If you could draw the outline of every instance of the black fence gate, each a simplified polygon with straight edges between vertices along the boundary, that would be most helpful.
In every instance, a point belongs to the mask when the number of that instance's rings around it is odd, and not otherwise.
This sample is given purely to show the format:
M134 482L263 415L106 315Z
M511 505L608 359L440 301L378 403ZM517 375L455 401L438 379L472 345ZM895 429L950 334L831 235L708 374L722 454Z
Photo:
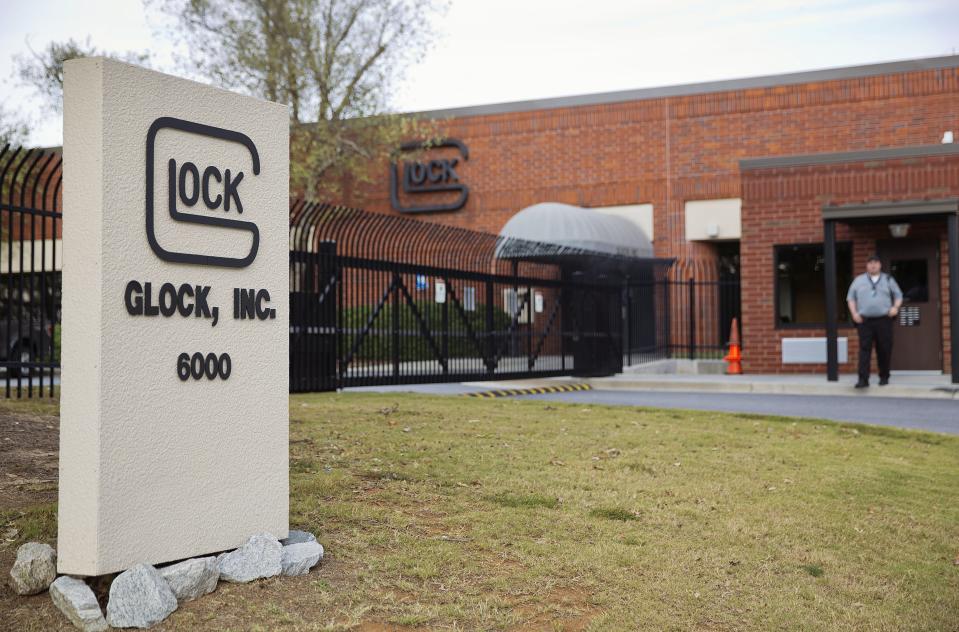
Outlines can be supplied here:
M580 375L609 375L622 368L622 285L612 280L585 279L576 269L587 253L567 249L560 253L550 245L549 263L525 242L520 250L492 235L398 217L301 202L292 207L291 250L291 391L325 390L353 386ZM524 253L523 257L510 256L507 250Z

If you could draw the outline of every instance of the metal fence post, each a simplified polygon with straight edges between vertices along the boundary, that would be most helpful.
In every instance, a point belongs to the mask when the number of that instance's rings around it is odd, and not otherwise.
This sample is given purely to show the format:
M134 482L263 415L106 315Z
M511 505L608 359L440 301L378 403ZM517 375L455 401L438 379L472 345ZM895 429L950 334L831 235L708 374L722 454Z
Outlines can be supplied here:
M535 362L532 356L532 342L535 313L535 304L532 286L527 286L527 326L526 344L527 350L527 364L529 372L533 370Z
M671 358L673 353L672 326L671 318L672 314L671 302L672 294L670 290L670 282L668 278L662 280L663 290L663 294L664 316L663 320L664 326L664 342L666 354L665 358Z
M631 330L632 324L631 309L632 303L630 295L630 278L628 273L623 280L622 301L621 316L625 322L622 329L625 352L627 356L627 364L632 366L632 341Z
M332 283L332 288L324 297L318 325L323 335L317 339L320 344L320 376L319 385L324 390L335 390L337 374L339 335L337 324L341 295L339 283L335 241L322 241L319 245L319 278L310 280L309 288L317 287L317 290L324 289Z
M402 282L399 273L394 273L393 278L392 299L391 297L392 307L391 321L392 337L392 352L393 374L394 378L398 381L400 376L400 296L399 284Z
M518 275L518 262L514 259L511 263L513 281L512 288L514 304L510 308L513 312L510 319L515 318L517 322L517 326L511 327L510 331L509 350L508 352L509 356L518 355L518 347L517 336L518 324L521 322L522 310L519 310L519 315L516 313L520 304L520 300L518 292L518 285L516 279Z
M335 327L335 334L334 353L335 357L333 381L330 385L333 389L338 388L347 376L348 367L343 365L341 370L341 359L345 357L347 336L346 338L344 331L346 325L345 320L346 297L344 268L340 264L339 254L334 252L333 263L336 299L336 307L333 320Z
M449 330L450 326L449 315L449 305L450 281L448 277L442 278L446 288L446 295L441 306L442 331L441 346L441 355L445 361L442 367L444 374L448 374L450 361L449 350Z
M694 360L696 357L696 307L695 284L694 278L690 276L688 289L689 329L689 359Z
M495 358L494 308L494 289L492 281L486 281L486 319L487 361L488 372L491 376L495 371L496 367L494 366Z
M949 320L949 329L952 342L950 362L951 384L959 384L959 337L959 216L955 213L951 213L947 219L948 278L950 315Z
M568 303L567 299L568 293L567 285L564 283L559 289L557 298L560 306L560 319L559 336L561 367L562 372L566 370L566 355L567 351L566 340L566 334L565 330L567 326L568 316Z

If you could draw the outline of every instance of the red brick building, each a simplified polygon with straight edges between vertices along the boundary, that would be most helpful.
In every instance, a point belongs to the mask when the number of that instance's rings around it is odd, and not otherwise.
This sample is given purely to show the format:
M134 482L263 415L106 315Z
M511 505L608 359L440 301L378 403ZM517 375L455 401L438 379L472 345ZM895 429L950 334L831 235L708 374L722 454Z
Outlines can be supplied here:
M951 372L950 314L948 225L955 220L959 195L959 144L947 144L959 126L959 55L754 78L424 112L456 143L427 150L413 171L400 169L362 201L372 211L395 213L433 206L432 212L412 215L425 220L496 233L519 210L541 202L561 202L628 217L647 231L657 257L674 258L677 278L715 278L721 258L739 258L746 372L825 371L826 298L823 268L824 214L832 213L836 234L836 322L840 371L855 370L857 339L845 308L845 284L863 269L866 256L878 251L911 296L898 327L894 368Z

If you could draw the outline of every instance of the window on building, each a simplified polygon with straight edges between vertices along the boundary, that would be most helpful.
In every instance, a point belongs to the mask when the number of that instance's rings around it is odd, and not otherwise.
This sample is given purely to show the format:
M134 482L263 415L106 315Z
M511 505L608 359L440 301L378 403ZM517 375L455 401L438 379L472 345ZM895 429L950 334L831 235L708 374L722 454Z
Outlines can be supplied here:
M826 319L825 306L824 256L822 244L775 246L776 288L776 319L779 326L804 325L809 326L823 325ZM846 305L845 296L852 279L852 246L848 241L836 244L837 284L837 319L839 323L849 323L850 319Z
M905 302L925 303L929 301L928 259L895 259L890 262L889 273L897 282L902 290Z

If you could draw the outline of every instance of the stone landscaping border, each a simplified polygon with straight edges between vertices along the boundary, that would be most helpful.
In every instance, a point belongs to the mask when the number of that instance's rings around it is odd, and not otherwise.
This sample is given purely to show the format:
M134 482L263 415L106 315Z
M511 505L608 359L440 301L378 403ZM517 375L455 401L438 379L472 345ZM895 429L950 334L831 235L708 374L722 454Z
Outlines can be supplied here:
M111 583L105 618L93 591L84 579L70 576L56 577L56 551L47 544L31 542L19 547L16 560L10 572L13 589L20 595L30 595L49 590L53 603L77 628L86 632L101 632L110 628L149 628L163 621L183 603L213 592L220 580L241 583L274 576L296 576L306 574L323 559L324 549L312 533L292 530L286 539L279 540L269 533L254 534L242 547L213 556L188 559L158 568L145 564L139 564L119 574Z

